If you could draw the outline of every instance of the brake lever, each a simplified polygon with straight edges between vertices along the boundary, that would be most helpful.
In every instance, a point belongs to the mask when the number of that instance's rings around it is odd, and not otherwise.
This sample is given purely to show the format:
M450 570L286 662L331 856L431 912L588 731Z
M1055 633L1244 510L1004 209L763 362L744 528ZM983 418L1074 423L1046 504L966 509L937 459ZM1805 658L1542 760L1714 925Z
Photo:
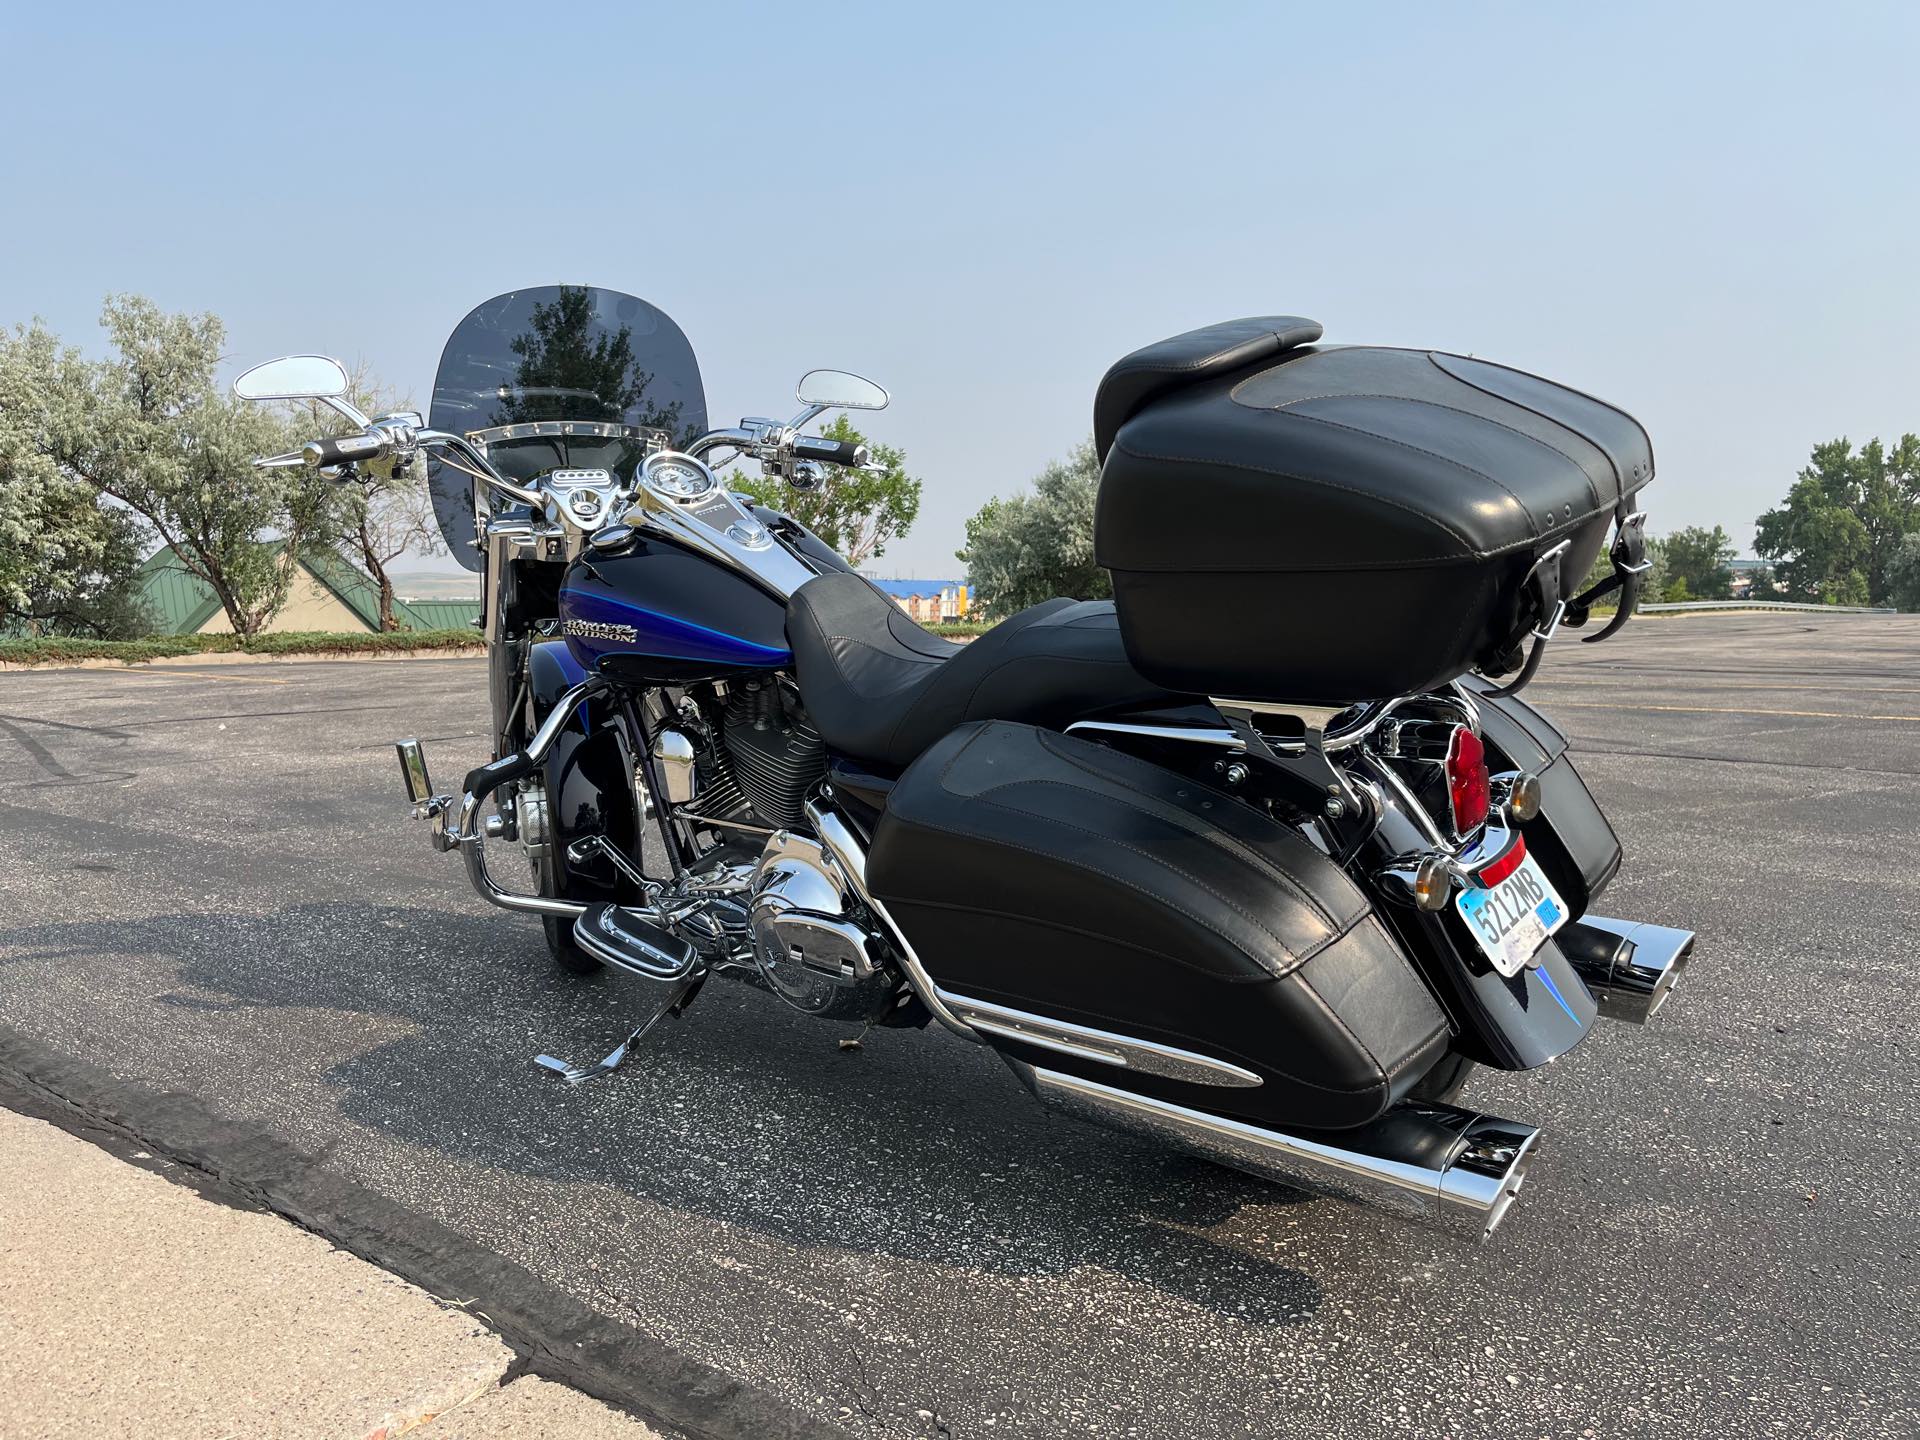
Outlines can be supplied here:
M258 457L251 462L254 468L262 469L269 468L287 468L306 465L306 461L302 452L296 451L272 456Z

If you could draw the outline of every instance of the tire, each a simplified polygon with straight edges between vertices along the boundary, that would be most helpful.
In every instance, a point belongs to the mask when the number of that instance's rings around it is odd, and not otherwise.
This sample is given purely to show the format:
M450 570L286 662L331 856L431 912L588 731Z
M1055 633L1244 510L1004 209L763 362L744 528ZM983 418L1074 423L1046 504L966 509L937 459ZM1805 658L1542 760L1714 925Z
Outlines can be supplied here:
M543 914L541 918L548 947L556 963L566 972L577 975L591 975L604 968L603 962L582 949L573 937L571 918ZM551 864L535 860L530 864L535 892L546 898L556 898L557 887Z
M1449 1052L1424 1075L1408 1093L1408 1098L1450 1104L1455 1102L1477 1067L1476 1063L1456 1053Z
M603 969L603 962L584 951L573 938L571 921L563 917L542 916L543 928L551 954L562 970L575 975L591 975Z
M545 938L552 957L562 970L575 975L592 975L604 968L603 962L582 949L573 938L571 918L543 914L541 918ZM535 893L545 898L560 898L553 864L548 860L532 859L530 866ZM522 783L537 783L545 787L548 780L543 770ZM515 735L516 748L526 742Z

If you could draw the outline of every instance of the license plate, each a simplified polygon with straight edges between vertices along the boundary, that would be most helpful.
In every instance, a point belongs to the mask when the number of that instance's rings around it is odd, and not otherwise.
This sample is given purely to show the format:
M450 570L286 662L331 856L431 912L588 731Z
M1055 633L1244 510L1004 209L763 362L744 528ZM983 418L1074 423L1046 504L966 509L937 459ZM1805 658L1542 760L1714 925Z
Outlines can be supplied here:
M1568 920L1568 910L1533 857L1528 854L1511 874L1490 888L1469 887L1456 897L1455 906L1495 970L1506 978L1517 974L1534 956L1546 940Z

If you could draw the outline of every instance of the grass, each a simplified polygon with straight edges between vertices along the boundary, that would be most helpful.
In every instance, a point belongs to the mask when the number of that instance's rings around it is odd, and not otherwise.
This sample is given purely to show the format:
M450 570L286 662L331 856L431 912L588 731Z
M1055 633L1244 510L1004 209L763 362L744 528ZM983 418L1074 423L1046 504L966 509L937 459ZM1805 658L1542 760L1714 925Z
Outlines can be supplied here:
M983 634L992 627L991 623L975 621L952 621L935 623L924 627L941 636L951 638L972 638Z
M18 665L58 664L84 660L116 660L132 665L157 659L208 654L297 655L347 655L430 650L462 651L484 648L484 636L470 628L379 633L280 632L248 637L220 634L150 637L136 640L106 641L64 637L0 637L0 663Z

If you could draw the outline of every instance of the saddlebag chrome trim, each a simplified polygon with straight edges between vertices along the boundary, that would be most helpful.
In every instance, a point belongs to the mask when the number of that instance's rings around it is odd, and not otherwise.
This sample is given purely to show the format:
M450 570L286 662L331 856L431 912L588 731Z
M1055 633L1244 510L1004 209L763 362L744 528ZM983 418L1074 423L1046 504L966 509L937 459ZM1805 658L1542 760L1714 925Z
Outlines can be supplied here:
M1262 1086L1262 1076L1237 1065L1194 1052L1030 1013L941 990L940 995L956 1014L979 1033L1141 1073L1194 1084L1238 1088Z
M1435 1103L1403 1102L1371 1125L1314 1138L1272 1130L1009 1059L1009 1065L1042 1103L1087 1121L1137 1134L1278 1183L1323 1193L1471 1236L1486 1237L1503 1221L1541 1144L1537 1127Z
M1069 723L1065 732L1069 735L1091 732L1125 735L1177 743L1188 743L1214 746L1239 752L1246 749L1245 741L1237 732L1227 728L1163 725L1090 720Z

